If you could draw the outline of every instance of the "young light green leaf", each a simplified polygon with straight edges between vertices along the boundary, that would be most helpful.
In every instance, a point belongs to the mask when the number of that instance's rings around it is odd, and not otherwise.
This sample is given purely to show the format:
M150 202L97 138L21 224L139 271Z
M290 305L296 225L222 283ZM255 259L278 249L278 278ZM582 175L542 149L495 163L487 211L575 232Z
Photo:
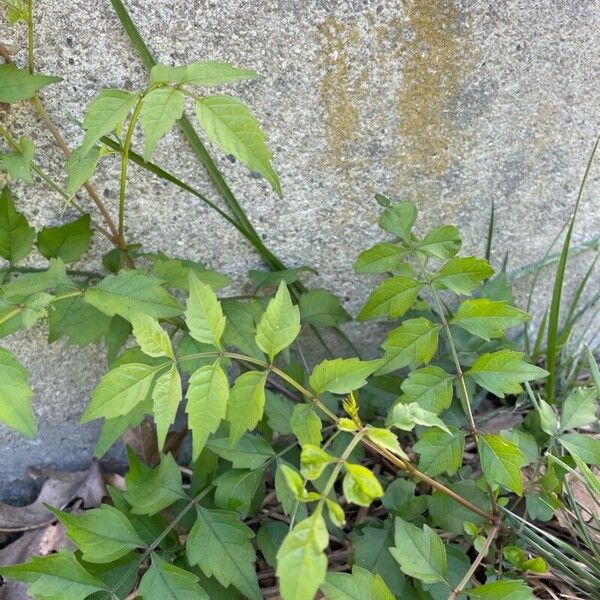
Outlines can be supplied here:
M452 400L452 382L454 377L439 367L435 366L430 366L410 371L407 378L401 383L401 388L404 393L403 401L407 403L416 402L424 409L434 413L439 414L450 407Z
M227 63L215 61L198 61L185 66L180 66L174 67L162 64L157 64L151 69L150 83L161 83L190 84L204 86L212 86L258 78L260 76L255 71L246 69L239 69Z
M470 600L533 600L534 596L533 591L524 581L520 580L498 580L473 588L468 591L468 596Z
M87 571L77 560L74 554L65 550L59 550L57 553L42 557L34 557L27 563L0 567L0 576L28 583L28 593L31 597L39 599L56 598L69 598L69 600L84 600L95 592L103 590L108 591L107 585Z
M125 477L126 487L124 497L131 506L132 514L153 515L173 504L178 500L187 498L182 487L180 470L174 458L171 454L162 455L160 464L154 470L142 463L131 449L128 449L129 469Z
M332 572L328 573L326 577L326 581L321 585L321 589L327 600L394 600L395 597L384 582L380 575L371 573L367 570L355 565L352 570L352 574Z
M496 434L481 434L478 445L482 469L487 481L491 484L501 485L520 496L523 492L523 485L521 469L528 464L527 458L519 449L517 445Z
M342 306L339 298L327 291L319 288L304 293L300 296L298 304L302 322L318 327L334 327L352 320L350 316Z
M384 273L396 269L401 263L406 254L406 251L391 243L385 242L376 245L362 252L354 264L354 269L357 274L365 274L363 273L375 274Z
M28 437L33 438L37 435L37 426L31 405L31 399L33 392L28 382L29 373L8 350L0 348L0 421Z
M33 178L31 174L31 164L35 150L35 146L32 141L27 138L22 137L19 142L19 146L20 150L2 154L0 154L0 170L4 170L9 174L12 179L19 179L27 183L33 183Z
M189 272L189 285L190 291L185 316L186 322L190 331L190 335L199 342L210 344L221 348L221 337L225 328L226 322L219 300L209 285L202 283L195 273Z
M374 290L369 297L365 305L357 316L357 320L361 321L373 319L378 317L387 316L391 318L396 318L401 316L411 308L422 286L420 282L410 277L398 275L387 279Z
M182 116L185 105L185 98L182 92L175 88L167 87L154 89L143 98L141 117L141 123L145 138L144 155L144 160L149 161L157 144L164 135L169 132L176 122Z
M218 360L214 364L204 366L199 369L191 376L186 396L188 400L186 410L188 417L188 426L192 432L193 446L193 460L197 460L208 439L209 435L216 431L221 421L226 415L229 396L229 387L227 377Z
M399 429L409 431L413 429L417 424L430 427L436 427L444 431L449 432L448 428L442 420L433 413L422 408L415 402L405 404L401 402L397 402L392 408L389 413L386 422L388 426L393 426Z
M432 428L424 431L421 435L418 442L412 447L414 451L420 454L419 469L431 476L436 476L445 472L450 475L454 475L462 464L465 440L465 435L461 432L455 429L448 431L444 431L438 428Z
M107 563L115 561L137 548L142 548L146 545L141 539L128 519L117 509L107 504L103 504L98 508L88 510L79 515L72 514L55 509L49 509L66 528L68 536L81 550L83 560L94 563Z
M108 153L105 147L100 148L94 145L91 149L84 153L81 147L75 150L68 159L65 165L65 169L67 173L66 186L66 191L69 199L73 198L79 190L93 175L101 158Z
M231 584L251 600L262 600L254 567L255 553L250 541L254 536L253 531L240 521L238 513L219 510L212 510L198 506L196 520L186 542L186 554L190 565L198 565L207 577L215 577L224 588Z
M359 464L345 463L345 467L346 473L343 479L343 487L344 495L348 501L361 506L369 506L374 500L383 496L384 492L380 483L370 469Z
M141 313L157 319L178 316L182 313L179 302L162 287L160 280L148 275L140 270L125 270L116 275L109 275L94 287L87 289L84 296L86 302L94 306L102 312L110 316L117 314L130 321Z
M393 432L388 429L376 427L368 425L366 429L367 429L366 437L377 445L390 451L404 459L408 460L408 457L402 449L400 445L397 437Z
M121 128L134 105L138 102L140 95L114 89L105 89L98 93L88 106L83 123L83 129L87 132L80 147L81 155L87 154L101 137Z
M30 74L28 69L22 69L18 68L12 63L0 65L0 103L5 103L9 104L32 98L41 88L50 84L62 81L60 77Z
M303 447L308 444L319 446L322 440L322 424L320 419L311 405L307 404L295 404L290 422L291 427L295 436L297 437L299 444Z
M321 513L317 511L307 518L297 523L291 532L285 538L277 554L277 567L276 571L283 600L306 600L314 598L319 587L325 579L327 568L327 558L323 552L328 545L329 537L326 525Z
M417 250L424 253L444 260L455 256L460 249L462 241L459 233L455 226L449 225L435 228L426 235L417 245Z
M38 235L36 244L40 253L47 258L60 258L64 263L74 262L80 259L83 254L88 250L92 236L92 230L90 226L90 215L86 214L76 220L57 227L48 227L41 230Z
M312 480L318 479L328 465L335 462L336 458L317 446L310 444L305 444L302 450L300 459L301 471L302 475L307 479Z
M527 321L530 318L528 314L513 307L502 301L495 301L484 298L478 298L462 301L450 323L460 327L471 333L488 341L492 338L502 337L506 329Z
M98 418L112 418L127 414L139 404L144 401L149 393L154 379L157 373L165 365L155 366L138 363L130 363L121 365L105 374L93 392L91 401L81 418L81 423L85 423Z
M600 440L586 434L576 433L566 433L559 438L559 442L566 448L569 453L577 456L587 464L596 466L600 466Z
M395 547L389 548L390 552L406 575L417 578L425 583L435 583L439 581L444 581L447 568L447 560L445 547L441 538L425 524L422 530L398 517L395 521Z
M268 372L249 371L239 376L232 387L227 410L227 419L230 424L230 448L234 448L238 443L246 431L253 429L262 418L265 404L265 386Z
M178 567L166 561L153 552L151 566L143 576L139 584L138 593L145 600L195 600L210 600L208 594L198 585L198 577L189 571Z
M367 384L367 379L378 367L381 363L381 360L363 361L357 358L324 360L315 367L309 379L309 384L317 396L326 391L338 394L345 394L358 389Z
M161 451L165 443L170 426L174 423L178 408L182 398L182 390L181 379L177 368L174 364L169 371L163 374L157 379L152 392L153 406L153 413L156 426L158 445Z
M390 233L401 238L406 241L410 241L411 231L417 216L417 210L415 205L411 202L404 201L393 204L384 210L379 220L379 226Z
M300 474L295 470L289 466L281 462L278 466L287 486L297 500L298 499L302 498L306 493L303 480Z
M251 170L259 173L264 176L276 192L281 196L281 186L277 175L271 166L271 155L266 143L266 138L258 122L246 105L231 96L223 95L202 97L196 103L196 114L210 141L220 147L225 154L231 154L237 158Z
M279 285L276 295L270 301L258 324L256 334L256 343L261 350L267 354L271 362L278 353L289 346L296 338L300 331L300 312L298 307L293 304L286 284L282 281Z
M564 401L561 412L561 431L583 427L589 425L597 420L597 410L598 406L596 390L593 388L576 388L570 392Z
M433 357L438 347L438 335L442 325L436 325L422 317L410 319L405 321L397 328L390 332L382 346L384 350L383 365L378 369L378 374L385 374L407 366L413 368L420 364L427 364Z
M132 317L133 334L142 351L149 356L154 357L167 357L174 358L174 354L170 338L166 331L160 325L157 320L145 314L141 313Z
M436 288L445 287L453 291L457 294L469 294L485 280L492 276L494 272L486 260L473 257L454 257L447 262L434 277L433 283Z
M506 394L519 394L522 390L520 383L546 377L549 373L541 368L523 361L524 353L509 350L501 350L496 352L483 354L476 359L469 370L464 373L471 378L479 385L502 399Z
M32 248L32 244L35 236L35 230L29 226L28 222L24 215L17 211L9 187L4 187L0 193L0 256L13 264L20 259L28 255Z

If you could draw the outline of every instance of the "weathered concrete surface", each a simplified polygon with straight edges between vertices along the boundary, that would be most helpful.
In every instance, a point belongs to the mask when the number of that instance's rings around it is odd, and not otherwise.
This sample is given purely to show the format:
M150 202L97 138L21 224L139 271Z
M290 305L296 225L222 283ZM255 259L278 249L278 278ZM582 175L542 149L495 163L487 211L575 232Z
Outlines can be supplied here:
M341 293L350 311L357 311L372 282L352 275L351 265L357 253L380 239L374 191L417 200L425 223L453 222L461 228L467 250L481 253L492 199L497 207L497 235L492 260L497 266L508 251L510 269L538 259L569 215L586 162L600 124L597 87L600 64L600 6L597 0L570 2L511 0L504 2L437 0L376 1L328 0L262 2L165 0L128 0L132 15L159 60L174 64L213 58L257 69L264 79L238 86L234 92L249 102L265 124L286 197L279 201L264 182L221 156L218 161L266 243L291 265L308 264L320 271L312 280ZM48 0L40 2L35 23L38 71L63 76L65 81L44 91L46 106L68 139L80 139L72 118L81 118L87 101L102 87L143 87L147 75L106 0L100 2ZM48 349L40 331L5 342L32 371L41 428L39 441L27 442L2 428L1 495L11 495L27 464L81 467L88 463L95 427L80 429L75 422L104 367L101 349L73 350L60 343ZM132 167L128 198L128 239L143 241L146 247L201 260L243 282L245 272L261 263L235 230L192 198ZM178 132L160 143L155 161L199 187L211 189ZM41 185L26 188L14 185L20 205L37 227L65 219L60 200ZM41 164L55 174L63 161L28 107L16 107L7 117L14 132L34 136ZM599 177L592 173L575 236L576 243L598 235ZM107 161L94 181L113 209L116 205L118 165ZM2 26L0 37L18 51L14 59L23 64L26 59L24 30ZM85 264L95 266L106 245L100 238ZM536 297L535 309L542 310L548 299L547 284ZM588 259L577 264L580 273Z

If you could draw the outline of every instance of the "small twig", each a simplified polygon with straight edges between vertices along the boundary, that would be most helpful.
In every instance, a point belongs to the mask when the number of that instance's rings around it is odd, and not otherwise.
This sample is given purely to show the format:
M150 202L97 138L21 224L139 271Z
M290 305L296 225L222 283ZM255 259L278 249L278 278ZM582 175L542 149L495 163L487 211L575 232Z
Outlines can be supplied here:
M500 524L498 521L490 531L478 555L475 559L471 566L465 574L463 578L453 590L447 600L455 600L469 581L487 554L491 545L500 529Z

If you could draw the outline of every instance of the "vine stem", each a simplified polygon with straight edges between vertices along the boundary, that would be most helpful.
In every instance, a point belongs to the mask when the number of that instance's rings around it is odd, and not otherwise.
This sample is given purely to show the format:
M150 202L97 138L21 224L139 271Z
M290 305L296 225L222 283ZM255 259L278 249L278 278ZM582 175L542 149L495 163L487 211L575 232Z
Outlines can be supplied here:
M490 547L497 535L500 529L500 523L496 521L496 523L489 532L487 537L479 553L462 579L454 589L448 598L448 600L456 600L475 572L488 552Z
M391 463L451 498L466 508L482 517L491 523L495 523L496 516L488 513L484 510L473 504L444 485L433 479L420 471L409 462L402 459L385 449L365 438L361 438L362 443L385 458ZM328 408L311 392L282 370L269 363L253 357L230 352L217 352L196 353L188 356L179 357L178 361L189 360L204 357L226 357L236 360L256 365L276 375L293 387L317 407L335 423L339 425L339 417Z

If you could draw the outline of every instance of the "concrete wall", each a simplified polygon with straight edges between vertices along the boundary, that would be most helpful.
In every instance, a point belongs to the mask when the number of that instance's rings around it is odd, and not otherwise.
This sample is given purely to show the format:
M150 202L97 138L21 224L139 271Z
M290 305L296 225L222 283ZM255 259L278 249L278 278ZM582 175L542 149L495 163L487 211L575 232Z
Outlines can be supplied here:
M358 252L380 239L374 191L417 201L425 224L453 223L461 227L467 251L481 252L492 199L497 205L497 236L492 260L497 266L508 251L510 269L538 259L570 214L584 168L600 125L597 76L600 69L600 6L597 0L503 0L498 2L442 0L289 0L269 1L127 0L132 16L160 61L178 65L200 59L216 59L259 70L263 79L236 87L235 93L249 102L265 124L286 198L279 201L264 182L222 156L218 161L266 243L291 265L308 264L319 270L312 282L339 290L350 311L358 311L372 281L352 275L351 265ZM72 119L81 119L85 105L103 87L134 89L144 85L146 73L106 0L39 1L35 23L38 71L63 76L65 81L44 91L47 108L68 138L77 141L81 135ZM95 427L78 428L76 421L104 367L102 349L73 350L61 342L49 348L40 329L4 342L32 371L41 428L39 441L28 442L1 428L0 496L12 496L27 464L81 467L89 460ZM154 249L198 259L232 276L240 286L248 269L260 267L260 261L234 230L193 198L132 167L128 198L128 237ZM56 175L63 160L27 105L0 113L17 134L25 133L35 139L39 163ZM154 160L215 197L179 132L162 141ZM13 185L21 207L37 227L73 216L46 187ZM598 235L599 178L593 172L583 203L575 243ZM113 210L116 203L118 165L108 161L94 181ZM0 38L16 51L15 60L22 65L26 59L24 30L0 25ZM106 244L99 238L84 264L96 268ZM544 309L548 286L536 297L536 308ZM589 258L577 264L581 273Z

